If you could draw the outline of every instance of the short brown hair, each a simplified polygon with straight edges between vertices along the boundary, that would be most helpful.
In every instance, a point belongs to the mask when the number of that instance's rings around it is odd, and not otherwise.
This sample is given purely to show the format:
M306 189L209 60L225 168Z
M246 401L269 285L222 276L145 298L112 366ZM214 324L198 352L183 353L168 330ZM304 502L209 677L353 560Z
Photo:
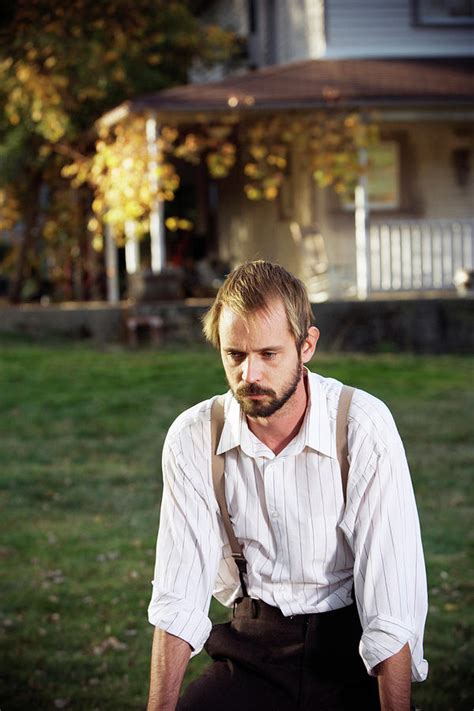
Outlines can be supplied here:
M203 319L203 331L205 336L216 348L220 348L219 331L219 321L223 306L227 306L235 313L243 315L267 308L270 301L275 298L282 298L288 321L289 329L295 339L297 349L300 350L313 322L313 314L305 286L301 281L281 266L264 260L245 262L233 270L218 291L215 301Z

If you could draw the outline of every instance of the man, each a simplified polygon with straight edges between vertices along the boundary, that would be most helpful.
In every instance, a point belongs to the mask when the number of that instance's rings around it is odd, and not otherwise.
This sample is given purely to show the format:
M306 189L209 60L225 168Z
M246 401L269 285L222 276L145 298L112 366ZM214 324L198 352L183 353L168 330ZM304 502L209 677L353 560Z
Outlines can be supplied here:
M179 709L272 709L318 709L322 711L356 708L401 711L409 710L411 680L423 681L428 671L421 644L427 607L426 582L418 518L404 450L391 415L383 403L363 391L355 390L348 416L349 473L346 504L336 452L335 424L342 383L310 373L305 367L314 354L319 335L303 283L279 266L258 260L234 269L222 286L204 322L204 335L219 349L229 387L224 404L225 420L216 454L225 455L225 495L234 533L242 546L248 572L239 578L214 495L211 466L211 409L214 398L196 405L179 416L170 429L163 450L164 487L153 594L149 609L149 621L155 625L148 711ZM189 657L199 652L205 643L214 664L177 699ZM211 628L208 613L211 595L234 609L233 622Z

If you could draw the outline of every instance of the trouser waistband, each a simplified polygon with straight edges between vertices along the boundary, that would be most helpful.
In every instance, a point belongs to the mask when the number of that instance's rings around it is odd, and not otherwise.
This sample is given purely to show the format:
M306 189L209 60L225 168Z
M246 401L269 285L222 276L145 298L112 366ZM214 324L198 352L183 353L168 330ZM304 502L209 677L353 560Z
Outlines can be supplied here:
M261 600L248 597L244 597L236 600L234 606L233 617L236 619L248 618L246 619L259 619L276 623L283 623L293 626L308 624L312 618L322 621L330 617L344 615L352 612L352 605L328 612L301 614L285 617L279 608L268 604Z

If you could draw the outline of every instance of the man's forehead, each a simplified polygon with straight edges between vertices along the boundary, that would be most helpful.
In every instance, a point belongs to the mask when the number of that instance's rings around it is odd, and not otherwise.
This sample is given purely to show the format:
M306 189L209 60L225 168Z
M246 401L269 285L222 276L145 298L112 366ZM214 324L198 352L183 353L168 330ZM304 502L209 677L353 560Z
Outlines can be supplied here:
M219 321L219 333L221 337L230 335L232 332L245 334L256 333L270 333L275 329L281 330L291 333L285 309L282 300L273 300L260 309L254 311L241 313L234 311L231 307L224 305L222 309Z
M249 323L258 322L269 323L276 320L280 320L287 321L287 317L284 305L281 299L273 299L259 308L248 312L235 310L230 306L224 304L221 311L219 323L233 323L238 322Z

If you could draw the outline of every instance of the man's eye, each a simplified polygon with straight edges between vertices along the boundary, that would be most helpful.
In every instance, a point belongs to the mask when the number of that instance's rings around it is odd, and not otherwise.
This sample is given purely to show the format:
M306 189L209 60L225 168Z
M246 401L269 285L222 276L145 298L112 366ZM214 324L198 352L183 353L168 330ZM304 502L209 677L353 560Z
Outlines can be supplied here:
M243 354L239 352L231 351L229 351L227 355L228 355L228 357L235 361L240 360L243 358Z
M263 352L263 357L267 359L273 359L276 355L276 353L271 351L267 351Z

